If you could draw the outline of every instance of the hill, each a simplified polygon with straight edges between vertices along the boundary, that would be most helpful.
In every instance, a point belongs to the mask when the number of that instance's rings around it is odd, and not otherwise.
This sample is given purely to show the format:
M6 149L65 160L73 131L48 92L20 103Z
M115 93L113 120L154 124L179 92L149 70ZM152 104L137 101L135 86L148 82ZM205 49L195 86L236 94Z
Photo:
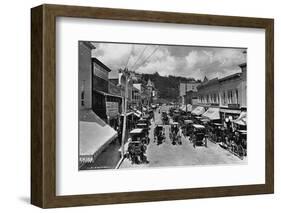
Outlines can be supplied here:
M153 74L142 74L142 80L143 82L147 82L149 78L155 84L155 88L158 90L158 94L160 99L164 99L168 101L177 101L179 96L179 86L182 81L182 83L187 82L185 83L192 82L201 82L197 80L197 81L193 78L188 78L177 76L171 76L173 75L166 76L162 76L157 72Z

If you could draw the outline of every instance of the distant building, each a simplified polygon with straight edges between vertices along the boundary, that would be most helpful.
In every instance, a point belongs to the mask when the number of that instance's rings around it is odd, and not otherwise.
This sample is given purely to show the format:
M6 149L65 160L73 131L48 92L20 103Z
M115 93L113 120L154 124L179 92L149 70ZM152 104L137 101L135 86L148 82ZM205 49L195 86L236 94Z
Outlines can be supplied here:
M181 105L191 104L195 104L193 103L197 101L196 100L197 87L200 83L193 81L195 82L180 83L179 88L179 92L180 100L179 100Z
M141 105L141 96L140 91L137 87L133 86L132 93L132 105L138 107Z
M133 72L135 71L130 71L130 75L133 82L133 83L137 83L141 81L142 77L142 74L141 73Z
M154 102L156 102L157 98L157 91L156 91L154 83L149 79L148 80L146 87L148 91L149 96L148 99L149 97L149 102L150 104Z
M141 83L134 83L133 86L139 90L140 96L140 104L143 105L149 105L150 101L150 91L147 87L147 86Z
M197 88L198 88L197 96L198 94L198 103L200 103L200 105L207 105L205 106L215 105L219 106L220 99L219 95L220 85L218 77L207 81L203 81Z

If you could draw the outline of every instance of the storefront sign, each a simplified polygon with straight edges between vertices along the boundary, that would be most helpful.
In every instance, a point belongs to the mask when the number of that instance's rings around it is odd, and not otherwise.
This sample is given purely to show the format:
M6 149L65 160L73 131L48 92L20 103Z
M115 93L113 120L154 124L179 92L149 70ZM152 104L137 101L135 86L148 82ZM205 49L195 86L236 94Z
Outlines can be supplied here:
M107 116L112 117L116 117L119 113L119 109L118 102L106 102L106 108Z
M238 104L228 104L228 108L235 109L240 108L240 105Z
M241 110L227 109L222 109L221 107L220 112L224 113L235 114L240 114L241 112Z

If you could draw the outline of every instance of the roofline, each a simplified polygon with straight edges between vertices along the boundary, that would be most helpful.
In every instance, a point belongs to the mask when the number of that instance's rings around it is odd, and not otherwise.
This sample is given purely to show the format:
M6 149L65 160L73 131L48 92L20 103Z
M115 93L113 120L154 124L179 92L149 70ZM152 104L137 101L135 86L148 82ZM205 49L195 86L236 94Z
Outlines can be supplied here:
M246 62L239 65L240 68L245 67L247 67L247 63Z
M79 41L82 43L92 50L92 49L96 49L96 47L89 41Z
M111 69L108 67L103 63L99 60L97 58L93 57L92 60L92 62L95 62L99 65L103 67L106 71L111 72Z
M225 81L225 80L237 77L240 77L241 75L240 71L239 73L235 73L231 75L224 77L218 80L221 82L221 81Z
M218 83L219 83L219 79L217 77L212 79L211 79L206 82L203 82L197 86L197 89L200 88L211 85Z

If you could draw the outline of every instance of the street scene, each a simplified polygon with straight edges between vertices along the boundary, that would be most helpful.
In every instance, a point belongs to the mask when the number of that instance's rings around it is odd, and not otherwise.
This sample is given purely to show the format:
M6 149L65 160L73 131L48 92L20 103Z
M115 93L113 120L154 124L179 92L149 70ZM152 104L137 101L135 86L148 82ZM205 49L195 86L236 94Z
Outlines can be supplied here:
M133 169L182 166L231 165L242 165L247 163L247 48L229 48L142 44L108 43L102 42L78 41L79 53L79 142L79 170L118 169Z

